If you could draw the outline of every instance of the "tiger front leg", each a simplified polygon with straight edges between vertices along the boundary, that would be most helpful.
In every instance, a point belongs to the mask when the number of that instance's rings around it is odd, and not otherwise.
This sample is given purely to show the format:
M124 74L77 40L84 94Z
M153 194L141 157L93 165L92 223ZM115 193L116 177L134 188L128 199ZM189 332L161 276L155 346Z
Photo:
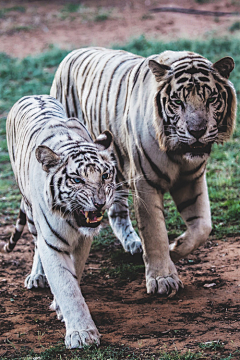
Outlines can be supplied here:
M188 184L183 188L172 192L172 196L183 219L187 226L187 230L170 245L170 255L173 261L175 262L182 258L186 257L189 254L196 249L207 240L212 228L211 221L211 216L209 199L205 174L203 174L201 178L193 182Z
M82 295L78 280L75 271L74 263L71 257L68 253L58 251L48 246L43 237L39 235L38 238L38 247L43 266L52 292L53 293L56 305L60 310L66 326L66 331L65 344L67 348L80 348L94 343L99 345L100 341L100 335L93 321L86 303Z
M136 253L142 252L142 246L141 241L139 237L133 228L129 214L128 201L128 190L121 190L122 193L119 200L117 196L117 201L111 206L108 212L109 221L114 233L121 243L125 251L130 252L132 255Z
M87 258L88 258L92 241L92 237L83 236L81 240L78 244L77 249L76 247L71 255L71 256L75 270L75 272L78 282L79 285L81 280L81 279ZM50 306L50 309L56 312L58 320L64 321L64 320L60 307L57 302L55 297Z
M142 180L137 183L136 188L138 197L135 197L135 209L139 230L141 236L143 248L143 257L145 265L146 285L147 293L158 293L162 295L166 294L170 294L172 290L177 291L184 286L178 276L175 266L170 257L168 239L163 212L163 195Z

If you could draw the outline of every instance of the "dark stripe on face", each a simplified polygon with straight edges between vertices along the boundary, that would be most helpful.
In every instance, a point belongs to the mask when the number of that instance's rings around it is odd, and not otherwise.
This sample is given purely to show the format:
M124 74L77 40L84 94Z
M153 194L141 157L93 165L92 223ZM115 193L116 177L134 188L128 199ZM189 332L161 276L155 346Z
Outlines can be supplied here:
M202 193L201 193L199 194L198 194L193 198L183 202L177 205L177 208L180 213L187 208L195 204L198 198L198 197L202 195Z
M161 98L160 93L160 91L157 95L156 99L158 111L158 114L160 118L163 118L162 108L160 98ZM163 99L164 104L164 108L165 106L166 98Z
M232 93L230 87L226 86L225 88L227 92L228 96L227 101L227 111L224 119L220 126L219 125L218 131L223 133L227 131L228 124L227 123L228 118L232 117L231 116L231 106L233 99ZM225 102L226 104L226 99Z
M53 229L48 220L46 216L41 207L40 208L41 210L45 220L50 230L54 235L55 236L66 245L70 246L69 245L69 244L67 240L65 239Z
M210 79L206 77L200 77L197 79L203 82L210 82Z

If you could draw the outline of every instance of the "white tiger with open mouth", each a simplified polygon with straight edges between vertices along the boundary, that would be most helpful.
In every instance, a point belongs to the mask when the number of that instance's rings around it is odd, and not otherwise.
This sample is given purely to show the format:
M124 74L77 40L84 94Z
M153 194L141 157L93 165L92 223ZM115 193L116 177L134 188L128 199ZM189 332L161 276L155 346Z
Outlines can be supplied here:
M116 186L115 181L115 166L112 156L112 134L108 131L103 132L94 142L85 127L78 119L72 118L68 119L61 104L55 99L46 95L39 96L27 96L19 100L12 108L7 119L7 139L10 158L15 177L22 195L21 207L15 231L8 243L0 242L0 252L7 252L12 251L23 230L26 221L30 231L34 238L36 245L32 271L25 281L25 285L29 288L46 286L46 278L54 297L51 308L56 310L59 319L64 319L66 327L66 335L65 342L67 347L74 348L95 343L99 344L100 337L81 292L79 284L86 260L88 256L93 237L99 230L104 211L110 207L114 200Z

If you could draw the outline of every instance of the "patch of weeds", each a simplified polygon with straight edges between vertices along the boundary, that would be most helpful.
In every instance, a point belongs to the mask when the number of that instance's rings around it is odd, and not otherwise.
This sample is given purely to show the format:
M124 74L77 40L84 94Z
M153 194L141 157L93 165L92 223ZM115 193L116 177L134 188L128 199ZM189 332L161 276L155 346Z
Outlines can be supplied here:
M109 12L102 12L100 11L95 15L94 20L96 22L102 22L107 20L108 18L109 20L110 14Z
M211 0L195 0L196 3L202 4L211 2Z
M68 360L117 360L139 360L143 359L154 360L155 356L150 353L146 358L140 351L136 351L120 345L108 346L103 345L99 348L95 346L85 347L83 349L79 349L67 350L64 345L59 343L58 345L49 348L44 350L40 353L36 353L31 350L28 353L27 350L17 351L16 352L17 357L14 357L19 360L57 360L61 359ZM1 360L5 360L5 358L1 358Z
M240 21L237 21L233 23L228 29L231 33L232 32L239 31L240 29Z
M14 7L4 8L0 9L0 18L2 18L6 16L7 13L8 15L8 13L13 11L22 12L22 13L26 11L25 7L21 6L12 6Z
M65 4L61 11L65 13L73 13L78 11L81 5L77 3L69 3Z
M215 341L209 341L204 343L200 343L199 346L200 348L204 350L208 349L216 351L217 350L224 348L224 343L219 340Z
M148 13L144 14L143 14L141 18L141 20L149 20L154 19L154 16L152 14Z
M8 31L11 33L20 32L27 32L32 30L34 28L31 26L16 26L12 28Z
M101 230L100 234L94 238L92 245L92 250L97 251L104 248L108 249L109 248L113 246L116 241L116 238L113 232L109 225L108 227L105 228Z
M116 266L109 268L111 267L102 267L100 273L103 275L107 275L111 278L117 279L121 281L121 283L124 283L130 281L136 280L139 275L139 273L144 273L144 265L140 265L128 264L123 263L120 265Z
M159 358L158 356L158 360L196 360L201 358L202 354L198 353L195 353L195 354L190 351L188 351L184 353L180 353L177 351L173 351L173 352L161 354Z

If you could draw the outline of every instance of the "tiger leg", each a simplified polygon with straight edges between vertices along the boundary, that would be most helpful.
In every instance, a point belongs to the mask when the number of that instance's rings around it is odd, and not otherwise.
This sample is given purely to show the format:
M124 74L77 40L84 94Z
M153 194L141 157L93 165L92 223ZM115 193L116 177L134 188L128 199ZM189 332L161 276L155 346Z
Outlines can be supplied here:
M187 225L187 230L170 245L170 255L173 261L175 262L184 257L196 249L207 240L212 228L211 221L211 216L209 200L207 187L205 173L201 178L190 184L187 184L185 187L173 192L172 196L182 217Z
M146 183L146 182L142 180L137 182L136 186L136 190L139 195L139 197L135 197L135 211L138 223L139 231L141 236L143 248L143 257L145 265L146 284L147 292L148 293L170 294L172 290L178 291L179 288L184 286L178 276L175 266L170 257L168 238L163 211L163 194ZM139 199L141 195L142 203Z
M121 202L115 202L110 208L108 212L109 221L114 233L121 243L125 251L129 252L132 254L142 252L142 248L141 241L139 237L133 228L129 214L128 201L128 190L124 190L126 193L126 195L121 197Z
M22 234L24 227L26 223L25 203L23 199L22 198L21 203L19 213L16 223L15 229L7 243L2 241L0 241L0 252L7 253L12 252L15 247L17 242L20 238Z
M24 284L27 289L38 288L38 287L43 288L48 287L48 283L42 265L37 246L37 231L35 227L34 223L32 219L32 214L30 209L28 209L27 212L27 221L29 230L33 237L35 245L35 249L32 268L30 273L26 278Z
M78 283L80 284L81 279L85 264L89 254L92 241L92 239L91 238L83 237L79 243L79 245L74 251L71 255L71 257L73 261L76 277L77 275ZM57 315L58 320L63 320L63 316L60 307L57 302L55 298L50 306L50 310L56 311Z
M92 344L94 343L99 344L99 340L100 336L91 316L87 305L82 295L78 280L75 271L74 263L69 253L63 252L59 250L55 250L53 246L48 245L39 231L38 236L38 247L43 266L52 292L56 301L60 308L66 327L66 332L65 343L67 348L77 348Z

